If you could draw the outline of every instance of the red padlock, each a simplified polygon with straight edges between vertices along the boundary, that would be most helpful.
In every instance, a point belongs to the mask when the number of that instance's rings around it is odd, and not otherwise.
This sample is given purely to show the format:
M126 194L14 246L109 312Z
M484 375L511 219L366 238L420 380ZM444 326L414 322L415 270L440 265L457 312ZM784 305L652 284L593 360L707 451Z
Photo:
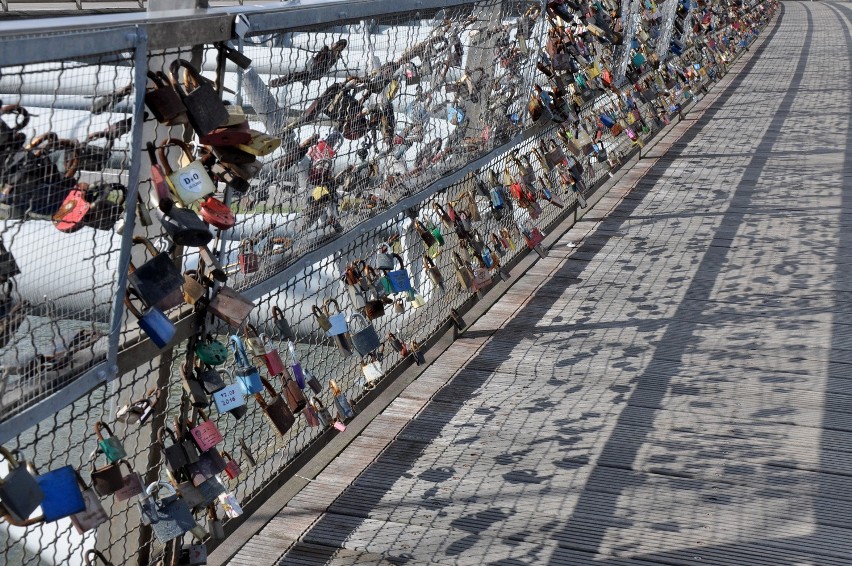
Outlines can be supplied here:
M283 375L286 381L289 377L289 373L277 350L265 334L261 333L259 337L264 346L265 352L262 356L266 365L268 371L271 376Z
M246 274L258 271L259 267L259 260L257 255L253 250L252 244L250 240L243 240L240 245L240 251L238 257L239 266L241 271Z
M226 451L222 451L222 455L227 462L226 466L224 471L229 479L234 479L238 477L241 473L241 469L238 462Z
M81 183L69 192L60 208L54 213L52 219L54 224L60 231L68 233L76 231L84 225L83 221L90 208L90 204L85 197L85 192L88 187L87 183Z

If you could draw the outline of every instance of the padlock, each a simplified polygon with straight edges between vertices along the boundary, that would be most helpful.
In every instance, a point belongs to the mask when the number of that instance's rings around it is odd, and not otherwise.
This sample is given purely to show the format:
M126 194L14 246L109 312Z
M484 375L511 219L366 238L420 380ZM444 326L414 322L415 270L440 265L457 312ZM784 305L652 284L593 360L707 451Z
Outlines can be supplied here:
M244 395L256 394L263 390L263 386L258 369L250 363L241 339L235 335L229 337L229 342L232 348L237 366L235 372L235 376L240 387Z
M333 424L334 420L327 408L324 405L321 400L316 397L312 397L311 404L316 414L321 426L324 428Z
M243 391L240 385L236 383L232 383L229 377L227 385L213 394L214 402L219 413L222 414L227 412L234 416L237 420L241 419L247 412L246 404ZM227 370L218 370L227 374Z
M92 487L86 487L80 478L82 490L82 495L85 507L83 511L71 515L70 519L78 534L83 534L94 529L108 521L110 517L107 514L98 496Z
M123 459L120 463L125 465L128 471L126 475L122 476L122 487L114 492L114 496L117 501L125 501L144 492L144 486L140 475L131 468L130 463Z
M218 291L209 302L208 311L233 327L238 328L249 314L254 307L254 303L250 300L233 289L226 286L221 286Z
M162 426L158 431L157 439L157 444L162 452L166 463L166 467L171 473L175 474L179 472L188 464L192 461L197 461L197 454L195 460L192 460L183 444L179 442L173 431L166 426ZM172 444L168 446L165 445L164 435L168 435L172 439Z
M303 370L306 385L311 388L311 389L315 394L319 394L323 390L322 384L309 370L306 366Z
M207 564L207 550L206 546L201 540L194 537L191 544L182 546L178 555L178 566L201 566Z
M201 162L194 159L190 148L183 140L176 138L170 138L161 143L157 151L158 161L163 168L170 182L175 195L183 204L189 205L216 192L215 185ZM173 170L164 150L170 146L176 146L182 150L184 157L188 160L188 164ZM168 212L173 212L173 208Z
M218 370L204 363L199 358L195 362L194 372L196 380L201 382L206 393L213 394L225 388L227 384Z
M508 228L502 228L500 232L501 236L503 242L505 247L507 247L511 251L515 251L516 247L514 241Z
M420 366L425 363L425 358L422 352L421 344L416 340L412 340L411 345L411 353L414 359L416 365Z
M162 311L152 307L140 312L130 301L130 295L135 293L134 289L128 288L124 300L126 308L137 318L138 325L145 333L159 348L163 348L174 338L176 331L174 324L164 315Z
M273 321L273 325L275 329L275 336L280 340L294 340L295 337L290 326L285 318L281 309L277 306L273 306L271 310Z
M190 305L194 305L201 301L206 295L207 289L199 280L199 276L197 270L190 270L183 273L183 281L182 292L184 301Z
M289 377L289 373L278 351L275 347L270 339L264 334L259 334L264 347L264 351L263 358L268 372L270 376L284 375L285 377Z
M318 325L323 331L328 332L331 328L331 323L328 314L318 305L312 305L312 312Z
M346 321L346 315L341 310L338 303L335 299L326 299L323 304L323 310L326 316L328 323L328 328L325 329L328 336L335 336L347 333L348 329ZM336 312L332 313L330 308L333 304Z
M255 393L255 399L270 423L279 435L285 435L295 423L295 417L290 409L284 396L280 395L266 379L260 378L263 387L271 397L267 402L262 393Z
M139 511L143 524L150 525L157 540L162 543L166 543L190 531L196 524L189 507L183 499L178 497L176 489L166 482L160 481L150 484L146 489L146 496L144 500L139 502ZM155 491L162 489L168 490L169 494L166 498L152 497Z
M203 453L213 448L224 440L221 432L213 421L209 419L207 414L201 410L197 411L199 421L190 430L192 438L199 451Z
M156 403L159 398L159 390L155 388L149 390L143 398L126 405L119 409L116 414L116 420L128 424L145 424L153 413Z
M378 349L382 345L379 336L375 328L361 313L356 313L350 316L350 322L353 323L351 338L353 346L358 354L362 357L364 357Z
M213 339L212 335L208 334L203 341L198 341L194 350L195 355L204 363L211 366L218 366L224 364L228 358L228 348L220 342Z
M239 144L245 144L250 142L252 137L248 122L243 114L243 120L236 124L230 125L226 124L213 130L208 134L199 136L199 142L204 145L222 147L235 146ZM228 122L231 121L231 113L229 112Z
M44 498L44 494L35 478L29 472L23 462L19 463L10 451L4 447L0 445L0 453L7 462L9 470L8 474L0 480L0 499L5 510L7 519L11 518L10 524L26 522L32 512L38 507Z
M300 388L304 389L306 382L305 374L295 349L295 345L292 340L288 340L288 348L293 362L291 366L293 376Z
M303 415L305 416L306 424L310 427L319 427L321 424L316 410L312 404L308 403L303 411Z
M498 259L501 259L508 252L503 246L501 241L495 233L490 233L489 239L494 256Z
M394 261L392 254L388 252L388 248L387 244L380 245L375 257L375 269L382 270L388 270L393 269Z
M144 97L145 103L158 122L168 126L188 123L185 105L167 77L161 72L148 71L147 76L154 84L154 88L147 88Z
M473 273L469 265L469 262L464 260L458 252L453 252L453 263L456 270L456 276L463 289L470 290L473 284Z
M66 466L35 476L36 481L44 494L44 498L41 502L42 520L46 522L51 522L85 511L86 505L83 496L83 491L86 487L77 471L70 464Z
M254 130L250 130L251 138L249 142L244 144L235 144L236 148L252 155L259 156L266 156L278 149L281 145L281 138L273 136Z
M139 236L133 236L133 244L142 244L153 257L137 268L131 261L128 281L145 305L164 311L184 303L183 292L184 277L168 255L164 253L159 253L152 243L146 238Z
M259 268L259 259L257 254L253 251L253 247L250 240L243 240L240 244L238 258L239 267L241 272L247 274L257 272Z
M383 375L383 371L381 367L381 364L374 353L371 353L367 359L362 360L361 365L363 374L368 388L372 388L375 384Z
M103 452L110 463L115 463L127 456L125 449L119 439L115 437L112 431L108 425L101 421L97 421L94 426L98 442L99 449ZM109 437L104 438L101 430L105 430L109 433Z
M393 254L393 257L396 261L398 265L398 269L390 271L386 274L394 293L404 293L412 290L410 279L407 271L404 266L402 258L399 254Z
M401 340L392 332L387 332L387 338L388 342L391 346L396 352L401 353L403 349L403 344Z
M287 375L283 380L284 386L282 393L292 413L297 414L303 410L307 403L307 400L301 389L295 381Z
M450 318L452 322L458 330L462 330L466 325L466 323L462 317L456 309L451 309L450 314Z
M212 196L208 196L206 200L199 205L199 215L203 221L221 230L227 230L233 227L236 222L236 216L230 207L220 200Z
M155 208L155 214L162 227L175 244L191 247L204 247L214 238L208 226L191 210L174 206L166 213Z
M213 88L211 82L200 75L195 67L187 61L182 59L176 59L170 66L172 81L185 107L188 119L193 128L198 135L206 135L229 120L228 111ZM194 90L188 91L183 87L190 84L195 87ZM179 76L180 67L184 68L183 82Z
M196 445L191 435L189 424L184 417L174 417L173 422L173 428L177 440L183 448L188 460L187 465L198 462L200 458L200 454ZM180 470L181 473L185 470Z
M334 397L334 402L339 414L338 420L345 421L354 417L355 416L355 412L349 401L334 380L329 380L329 386Z
M228 451L223 451L222 455L226 462L226 465L224 471L226 475L229 479L236 479L242 472L239 463L232 457Z
M410 303L414 309L418 309L426 305L427 303L424 296L419 293L413 290L410 294L411 298Z
M415 230L421 238L426 246L429 247L437 245L437 241L431 231L430 231L418 220L414 218L413 225Z
M216 448L211 448L200 455L198 462L190 464L186 467L185 473L193 487L200 488L200 498L192 502L191 506L196 507L200 504L204 504L209 503L211 496L216 495L222 491L217 488L216 483L220 483L216 477L220 473L224 471L228 464ZM214 484L206 485L212 479ZM183 491L185 487L181 486L180 490Z
M436 287L443 291L444 289L444 281L442 273L437 267L432 259L425 254L422 255L424 269L432 282Z
M247 324L245 327L245 337L244 342L252 356L260 357L264 355L266 351L265 346L256 329L252 324Z
M402 314L406 311L405 310L404 304L401 297L396 297L393 302L393 304L394 312L398 314Z
M211 539L218 541L225 540L225 535L222 521L219 518L217 513L215 504L211 504L208 508L208 521L207 523Z

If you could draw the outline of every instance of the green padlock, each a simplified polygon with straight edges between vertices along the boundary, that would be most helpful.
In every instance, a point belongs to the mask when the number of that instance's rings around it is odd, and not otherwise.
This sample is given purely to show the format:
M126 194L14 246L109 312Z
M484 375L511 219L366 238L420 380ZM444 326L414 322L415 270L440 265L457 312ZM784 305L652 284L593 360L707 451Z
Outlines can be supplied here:
M125 449L120 441L113 433L109 426L101 421L95 422L95 431L97 436L99 449L103 452L110 463L116 463L127 456ZM105 438L101 430L106 430L110 435Z
M197 344L195 350L195 354L201 361L210 366L218 366L223 364L227 361L229 354L228 348L220 342L213 340L212 336L208 335L204 341Z

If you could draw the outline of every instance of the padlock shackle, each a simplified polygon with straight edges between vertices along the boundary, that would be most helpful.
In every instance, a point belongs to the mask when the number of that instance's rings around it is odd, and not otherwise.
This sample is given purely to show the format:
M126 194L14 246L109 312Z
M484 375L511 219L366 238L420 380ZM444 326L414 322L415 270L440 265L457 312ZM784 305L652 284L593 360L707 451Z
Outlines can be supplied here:
M99 551L95 549L90 549L86 551L85 556L85 561L87 566L93 566L95 562L92 557L93 556L98 559L106 566L113 566L113 564Z
M177 495L177 492L174 486L167 482L162 480L158 480L149 484L146 488L145 492L148 498L151 498L154 492L159 490L161 488L166 488L170 493L170 495ZM158 499L154 496L155 501Z
M434 261L428 256L429 255L425 253L421 255L424 263L424 270L428 270L436 267Z
M356 313L351 314L348 319L348 323L350 326L354 326L353 323L355 320L359 320L363 323L363 327L359 331L354 328L349 329L356 332L369 328L371 324L362 313L358 312L354 312Z
M250 323L245 325L245 329L244 331L247 337L252 338L260 338L260 334L256 328L253 324Z
M252 367L249 360L242 341L237 335L231 335L229 339L229 343L233 349L237 365L242 368L248 368Z
M171 80L172 84L182 99L188 95L184 86L187 82L187 76L195 82L196 88L202 84L202 78L198 70L188 61L178 58L171 63L169 68L171 76ZM181 67L184 67L184 78L182 83L179 73Z
M158 160L159 164L163 167L168 177L174 173L174 171L171 166L166 155L165 150L168 147L179 147L190 160L191 161L195 161L191 149L187 143L181 139L177 138L169 138L161 142L157 150Z
M171 85L164 73L161 71L154 72L149 70L147 72L147 76L154 84L158 88L164 88L168 85Z
M452 222L450 217L446 211L443 206L436 202L433 202L432 205L433 210L437 213L439 217L442 222L450 223Z
M402 258L399 254L394 253L392 256L398 263L399 267L399 270L403 270L405 269L404 262Z
M340 307L336 299L330 298L326 298L323 303L323 310L327 316L331 316L331 314L329 306L332 304L336 307L336 313L341 313L343 312Z
M14 455L13 452L1 445L0 446L0 453L3 457L9 464L10 470L16 468L20 465L17 459Z
M172 441L173 445L177 445L178 441L176 436L173 430L164 425L158 429L157 436L157 442L161 448L165 449L165 443L164 434L168 434Z
M101 431L106 430L109 434L110 437L114 437L115 435L111 429L107 424L102 421L97 421L94 426L94 428L98 441L105 440Z

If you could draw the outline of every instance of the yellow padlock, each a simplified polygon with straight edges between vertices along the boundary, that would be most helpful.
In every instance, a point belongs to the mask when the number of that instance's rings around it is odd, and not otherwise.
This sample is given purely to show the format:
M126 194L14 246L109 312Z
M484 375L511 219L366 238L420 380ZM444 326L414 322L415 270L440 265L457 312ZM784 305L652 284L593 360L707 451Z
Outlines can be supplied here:
M256 130L250 130L252 137L250 143L235 145L239 149L254 156L264 156L270 154L281 146L281 139L276 137L271 136Z

